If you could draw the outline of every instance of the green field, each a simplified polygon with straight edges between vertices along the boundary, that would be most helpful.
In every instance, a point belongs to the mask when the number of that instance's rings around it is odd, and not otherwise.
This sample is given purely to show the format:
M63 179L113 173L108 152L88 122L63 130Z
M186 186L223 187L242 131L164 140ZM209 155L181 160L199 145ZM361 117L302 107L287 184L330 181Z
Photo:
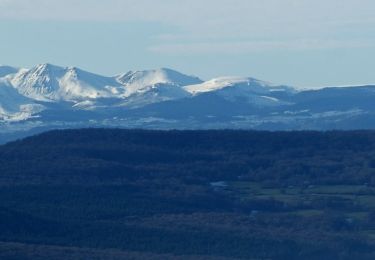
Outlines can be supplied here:
M307 187L302 187L270 188L260 183L252 182L239 181L228 183L226 191L245 202L250 202L254 200L267 201L277 201L284 205L286 215L293 214L303 217L316 217L321 216L328 212L338 214L343 217L349 222L354 222L359 226L366 226L360 224L369 222L372 214L375 210L375 188L362 185L311 185ZM361 234L362 234L375 242L375 230L362 227Z

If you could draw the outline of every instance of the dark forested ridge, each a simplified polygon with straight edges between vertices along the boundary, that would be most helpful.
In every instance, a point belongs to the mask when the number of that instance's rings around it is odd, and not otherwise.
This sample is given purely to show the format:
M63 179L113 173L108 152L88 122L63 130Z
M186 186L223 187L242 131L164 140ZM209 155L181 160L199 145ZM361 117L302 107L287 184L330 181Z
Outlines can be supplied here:
M375 131L289 132L223 131L158 131L102 129L53 131L0 146L0 259L9 259L183 259L375 259Z

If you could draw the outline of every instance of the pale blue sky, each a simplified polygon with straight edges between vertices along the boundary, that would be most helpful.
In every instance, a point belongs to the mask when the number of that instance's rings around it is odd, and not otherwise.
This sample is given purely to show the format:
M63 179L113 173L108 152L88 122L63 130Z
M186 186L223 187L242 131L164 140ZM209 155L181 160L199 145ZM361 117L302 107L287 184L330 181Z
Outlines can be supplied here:
M101 74L112 75L130 70L168 67L199 76L204 79L225 75L250 76L269 81L303 87L313 87L334 85L375 84L375 1L369 0L192 0L183 2L175 0L0 0L0 64L28 67L45 62L66 66L74 65Z

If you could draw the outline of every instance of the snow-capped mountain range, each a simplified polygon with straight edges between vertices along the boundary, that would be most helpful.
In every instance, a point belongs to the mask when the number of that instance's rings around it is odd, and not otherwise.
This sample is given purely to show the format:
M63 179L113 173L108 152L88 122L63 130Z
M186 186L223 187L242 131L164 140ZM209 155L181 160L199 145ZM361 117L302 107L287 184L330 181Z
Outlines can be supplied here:
M252 78L232 77L221 77L205 81L195 76L191 76L169 69L161 69L129 72L113 76L104 76L85 71L75 67L62 67L49 64L42 64L29 69L14 68L9 66L0 66L0 134L40 128L81 127L100 127L104 126L179 129L212 128L277 129L320 129L375 128L375 86L335 87L316 90L298 90L293 87L273 84Z

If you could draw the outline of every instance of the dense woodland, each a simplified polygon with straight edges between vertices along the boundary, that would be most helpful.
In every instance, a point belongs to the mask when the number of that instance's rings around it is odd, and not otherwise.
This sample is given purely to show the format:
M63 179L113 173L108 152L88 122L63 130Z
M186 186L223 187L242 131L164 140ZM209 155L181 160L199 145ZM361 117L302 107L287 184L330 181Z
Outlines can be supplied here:
M53 131L0 146L0 259L9 259L220 259L375 259L375 131L292 132L222 131L159 131L103 129Z

